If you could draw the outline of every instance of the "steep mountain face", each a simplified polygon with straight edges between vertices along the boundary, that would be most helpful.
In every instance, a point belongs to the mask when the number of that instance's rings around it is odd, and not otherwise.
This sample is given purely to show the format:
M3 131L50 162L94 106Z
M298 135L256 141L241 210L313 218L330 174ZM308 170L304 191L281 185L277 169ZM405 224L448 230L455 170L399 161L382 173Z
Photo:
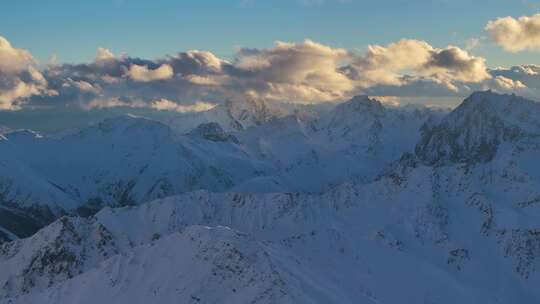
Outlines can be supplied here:
M424 131L423 137L416 150L416 156L419 161L432 167L437 173L437 179L444 183L444 199L449 201L464 202L468 206L478 211L482 216L481 233L494 239L502 246L505 257L513 260L513 270L526 280L532 275L536 276L540 254L538 231L538 223L540 195L540 165L537 160L540 153L540 104L514 95L501 95L490 92L479 92L466 99L463 104L450 114L438 125Z
M212 122L210 123L205 123L201 124L191 131L189 134L193 136L202 138L211 141L221 142L225 142L230 141L238 144L238 141L235 136L224 131L218 123Z
M75 202L61 190L38 174L24 162L19 160L12 152L10 147L11 143L8 138L13 139L15 136L21 138L21 134L10 133L0 142L0 146L4 147L0 156L0 242L11 240L21 237L28 237L35 233L38 229L48 224L63 214L65 210L76 207Z
M236 303L240 302L269 303L292 303L282 279L276 268L280 267L270 256L268 246L258 243L246 235L224 227L211 228L193 225L180 232L172 232L162 237L156 233L142 245L121 242L127 239L120 235L114 235L98 222L85 220L64 218L31 239L35 244L18 243L14 246L4 248L2 253L9 263L16 260L19 267L10 268L2 277L2 298L13 298L21 302L49 301L53 303L93 303L97 300L127 303L168 302L209 302ZM81 284L87 287L83 293L73 292L80 289ZM129 292L117 293L118 287ZM23 251L30 256L22 256Z
M512 145L517 149L539 143L540 133L540 106L536 103L514 95L500 95L489 92L480 92L472 95L468 98L439 124L431 128L425 129L422 140L417 147L417 152L425 162L432 164L448 162L487 162L493 159L500 147L505 144Z

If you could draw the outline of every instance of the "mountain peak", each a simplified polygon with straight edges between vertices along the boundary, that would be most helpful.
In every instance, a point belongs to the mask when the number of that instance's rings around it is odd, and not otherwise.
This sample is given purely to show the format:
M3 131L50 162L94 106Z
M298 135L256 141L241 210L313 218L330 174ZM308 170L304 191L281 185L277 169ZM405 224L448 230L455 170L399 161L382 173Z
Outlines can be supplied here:
M355 96L351 99L343 104L347 105L352 108L355 108L361 110L370 110L381 111L385 110L381 102L375 99L373 99L366 95L359 95Z
M275 117L279 117L284 115L283 110L276 106L271 105L263 100L255 99L240 99L238 100L227 100L224 105L224 107L229 117L233 120L236 129L240 130L255 125L259 125L269 121Z
M357 116L358 114L363 115L367 115L373 118L382 118L385 114L385 109L381 102L375 99L372 99L364 95L359 95L361 96L356 96L349 100L336 106L335 111L336 114L339 119L345 119L346 117Z
M455 124L463 123L463 119L478 120L496 119L508 127L514 127L519 128L529 133L536 133L540 132L540 123L537 121L540 116L540 103L512 94L501 94L490 91L475 92L465 99L462 104L449 114L446 120L450 123Z
M495 155L501 142L516 142L524 138L540 134L540 124L537 119L540 115L540 103L535 102L515 95L500 94L489 91L475 92L453 111L439 124L424 131L423 137L416 150L421 159L429 163L437 163L442 161L461 162L486 162L491 160Z
M512 104L517 105L522 104L526 106L530 104L534 104L535 102L514 94L503 94L497 93L491 90L485 91L478 91L473 93L467 98L463 102L458 108L473 107L477 107L481 105L487 105L491 106L495 110L501 107L506 107Z

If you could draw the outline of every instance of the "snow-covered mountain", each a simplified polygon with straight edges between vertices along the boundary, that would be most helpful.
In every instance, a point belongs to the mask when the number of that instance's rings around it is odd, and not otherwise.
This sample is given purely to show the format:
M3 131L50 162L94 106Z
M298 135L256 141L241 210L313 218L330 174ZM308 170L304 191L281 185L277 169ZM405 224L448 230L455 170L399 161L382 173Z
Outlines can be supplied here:
M370 181L377 177L389 163L398 159L404 152L412 152L421 135L420 129L427 122L440 120L445 112L427 108L421 109L386 108L379 101L363 96L358 96L348 101L340 104L330 111L323 112L318 115L310 115L300 112L274 119L265 124L250 128L236 135L239 139L253 155L260 159L266 160L279 169L281 175L279 191L296 191L319 192L347 181L354 180L365 182ZM235 190L246 191L255 186L252 183L235 188Z
M488 91L473 94L439 124L431 128L425 128L423 138L417 149L423 160L429 163L434 163L450 161L455 162L486 162L492 160L499 149L508 148L509 144L515 148L520 147L526 149L539 143L540 131L540 108L537 102L532 101L513 95L500 95Z
M201 124L212 123L217 123L226 131L240 131L253 126L263 124L274 118L283 116L291 111L287 107L255 99L240 99L236 100L229 100L207 111L191 113L168 119L165 123L178 132L185 133L191 130L195 127Z
M41 214L58 216L66 212L78 212L82 214L90 214L105 206L119 206L142 203L157 198L198 189L225 190L266 170L264 165L251 158L234 143L212 141L196 136L176 136L166 125L146 119L127 116L108 120L62 137L45 137L24 130L5 134L0 144L0 167L0 201L2 206L16 211L31 210ZM16 230L14 235L28 236Z
M0 303L171 303L404 303L506 303L540 303L540 175L540 104L515 96L479 91L450 113L430 109L388 108L367 97L357 97L330 110L318 112L293 112L234 130L217 123L203 122L181 135L161 123L130 117L111 120L60 138L41 137L31 132L7 133L0 144L8 173L1 172L3 178L12 179L9 196L16 205L1 204L25 216L25 206L46 205L55 217L81 205L82 194L102 193L100 187L78 181L83 172L112 167L103 175L92 175L108 181L127 176L137 176L129 194L137 203L123 203L114 196L103 195L103 209L91 217L64 216L29 237L0 244ZM173 184L196 164L202 164L196 169L213 167L232 176L229 184L211 174L186 187L165 193L147 192L149 183L165 173ZM135 169L141 163L150 164L141 173ZM54 158L62 146L68 154ZM33 151L45 153L40 159ZM4 229L7 240L12 231Z
M386 165L395 160L404 152L412 151L419 135L420 126L427 120L441 115L431 110L411 111L384 108L379 102L365 97L358 97L335 108L324 111L294 111L286 115L284 110L272 109L263 102L245 101L237 103L228 102L207 112L197 113L182 123L193 125L186 133L159 122L139 117L125 116L106 120L91 126L59 135L47 136L26 130L6 132L0 141L4 170L0 171L1 206L11 214L31 214L33 230L2 224L2 239L28 236L39 227L64 214L89 215L105 206L120 206L138 204L159 198L200 189L215 191L266 192L301 191L320 192L334 185L354 179L371 180L380 173ZM229 119L202 123L198 119L212 113L221 113Z
M63 218L42 230L31 238L4 244L1 248L0 264L6 271L0 282L6 303L25 303L46 299L45 304L95 300L90 291L112 301L136 303L178 301L249 303L355 303L362 302L401 303L404 297L415 303L486 303L534 303L538 301L540 242L537 231L538 206L523 203L527 197L538 196L538 179L523 181L510 180L503 175L486 181L484 167L474 173L461 166L432 167L423 165L412 155L404 158L388 173L369 184L345 184L323 194L273 194L211 193L200 191L164 199L140 206L117 209L106 208L90 219ZM509 189L522 187L509 196Z

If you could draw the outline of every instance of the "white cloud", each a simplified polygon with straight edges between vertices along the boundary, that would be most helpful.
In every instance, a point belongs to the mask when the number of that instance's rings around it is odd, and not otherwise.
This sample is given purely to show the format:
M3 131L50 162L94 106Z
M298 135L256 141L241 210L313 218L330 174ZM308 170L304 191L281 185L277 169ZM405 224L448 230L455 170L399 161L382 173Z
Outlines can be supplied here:
M132 64L127 72L128 76L135 81L142 82L147 82L159 80L164 80L169 79L173 77L173 69L169 64L164 64L153 70L149 69L148 66L143 66Z
M503 76L498 76L494 78L494 82L496 86L497 87L502 89L511 91L514 90L526 89L528 87L522 83L522 82L518 80L514 80Z
M419 85L419 90L429 83L430 91L437 86L441 88L440 92L459 92L462 83L478 83L491 78L483 58L473 56L466 51L454 46L449 46L443 49L436 48L424 41L416 40L401 40L386 46L374 45L369 46L366 53L356 56L350 66L345 69L350 77L356 80L358 86L365 89L377 86L388 86L401 87L408 86L410 91L411 86Z
M0 36L0 109L7 110L13 110L20 109L29 97L36 95L54 95L56 92L47 89L47 82L44 76L34 66L36 62L30 53L25 50L12 47L8 40Z
M511 52L517 52L527 50L531 50L540 51L540 14L536 14L532 16L522 16L517 19L510 17L499 18L493 21L489 21L485 28L486 31L490 34L491 38L505 50Z
M206 76L192 75L188 75L184 78L191 83L196 85L217 86L224 83L227 80L226 77L220 76Z
M396 107L400 105L401 103L401 98L397 96L371 96L369 97L379 101L383 104L392 107Z
M0 72L5 73L17 73L26 70L29 66L33 65L35 61L30 52L26 50L14 48L12 46L8 40L1 36L0 37Z
M29 97L33 95L37 95L42 93L42 87L38 85L17 80L9 89L4 90L0 90L0 110L17 110L21 109L21 103L14 102L19 99Z
M75 81L70 78L68 78L66 82L63 85L63 87L74 87L83 92L85 92L97 94L101 93L102 91L101 87L97 84L93 85L92 84L88 82L83 80L77 81Z
M494 77L492 81L487 83L488 87L496 91L516 93L523 96L534 99L540 99L540 66L532 65L524 65L522 66L515 66L507 69L505 68L499 68L489 71Z
M358 80L363 87L368 87L377 84L383 84L398 85L402 84L401 73L409 71L416 71L422 68L430 59L433 47L424 41L414 40L401 40L386 46L376 45L369 45L366 53L357 57L352 64L354 75L351 75Z
M506 82L505 79L511 80L518 84L516 85L520 87L519 83L528 88L540 89L540 66L534 65L523 65L519 66L515 66L507 69L505 68L499 68L489 71L495 78L499 78L501 81Z
M466 51L454 46L450 46L445 49L434 49L431 53L431 59L423 66L423 70L430 75L437 75L450 81L457 81L477 83L490 78L484 59L479 57L472 56Z
M129 106L130 107L145 107L145 103L141 101L138 101L129 103L125 101L118 98L94 98L88 102L81 105L83 108L88 110L90 109L99 108L125 107Z
M238 74L233 74L237 81L241 81L240 86L248 87L247 92L263 98L276 99L301 102L311 102L325 100L333 100L342 98L350 91L354 89L354 85L348 77L339 70L341 62L349 59L349 51L342 49L334 48L308 40L301 43L276 42L274 48L264 49L244 49L240 51L233 66L238 70Z
M114 54L109 50L105 48L100 48L102 47L98 48L96 58L96 62L102 61L106 61L111 60L115 58Z
M134 108L149 108L162 111L172 111L180 113L188 113L208 111L216 106L216 104L199 101L192 104L182 104L163 98L152 101L149 103L139 99L129 100L125 100L118 98L95 98L82 105L84 109L88 110L96 108L100 109L101 108L127 107Z
M207 51L192 50L185 52L185 57L195 62L200 66L204 66L211 70L216 71L220 71L224 61L215 56L213 53ZM175 57L178 58L180 57Z
M182 113L195 112L202 112L207 111L215 107L216 105L211 103L203 102L197 102L194 104L190 104L186 105L177 103L166 99L160 99L152 102L150 107L158 110L162 110L173 111Z

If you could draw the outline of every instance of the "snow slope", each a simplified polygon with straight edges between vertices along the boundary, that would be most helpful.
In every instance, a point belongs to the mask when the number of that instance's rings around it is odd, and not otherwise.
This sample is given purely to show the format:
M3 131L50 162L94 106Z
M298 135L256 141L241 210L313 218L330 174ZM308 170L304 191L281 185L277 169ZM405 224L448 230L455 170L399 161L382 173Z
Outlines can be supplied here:
M16 131L5 134L0 143L0 214L19 212L30 215L31 228L7 226L3 220L0 226L12 234L26 237L35 232L34 226L40 226L65 213L91 214L105 206L120 206L142 203L157 198L198 189L211 189L215 191L223 191L266 170L265 165L247 156L245 152L233 142L218 142L195 136L176 136L166 125L142 118L126 116L108 120L65 136L55 137L42 136L28 131Z
M484 180L482 174L468 174L460 167L427 167L412 159L403 159L396 168L373 183L361 185L344 185L324 194L253 194L196 192L164 199L140 206L103 210L90 219L64 218L30 238L3 245L0 266L7 270L0 279L5 299L14 303L31 303L37 299L50 299L48 303L66 303L78 299L91 299L86 292L97 289L102 297L138 303L188 299L193 296L203 303L213 303L215 299L261 303L351 303L365 302L400 303L405 298L414 303L506 303L511 302L534 303L540 299L537 288L540 278L537 268L540 250L534 212L525 214L518 208L523 198L533 194L524 192L510 199L502 196L507 190ZM200 230L200 226L228 226L246 236L236 242L217 232L215 242L226 248L226 242L247 256L252 249L269 258L264 262L256 260L255 266L273 269L275 285L264 279L247 280L252 284L243 284L245 276L251 274L250 266L243 265L235 272L238 259L234 254L220 255L220 263L206 256L206 241L192 235ZM209 279L208 264L217 265L232 272L214 281ZM270 298L253 297L253 290L267 290ZM254 273L271 277L267 270L258 268ZM201 246L185 245L186 238ZM175 282L174 287L184 291L176 294L170 282ZM200 291L206 286L213 286L209 291ZM539 188L529 183L530 191Z

